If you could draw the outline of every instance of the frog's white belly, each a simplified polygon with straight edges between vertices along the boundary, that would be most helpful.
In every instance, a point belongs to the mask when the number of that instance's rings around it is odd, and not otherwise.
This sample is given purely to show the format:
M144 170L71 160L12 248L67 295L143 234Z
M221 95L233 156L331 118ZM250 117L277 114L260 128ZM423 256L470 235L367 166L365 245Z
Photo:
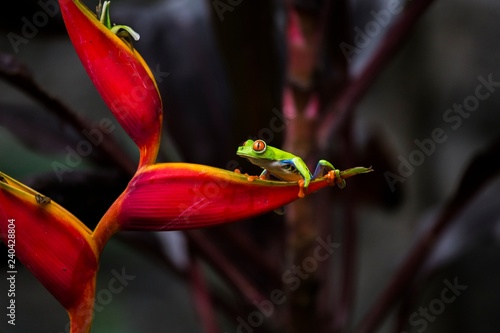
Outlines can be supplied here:
M266 170L275 177L284 181L289 181L291 182L300 180L304 178L296 168L293 164L287 163L280 161L273 161L262 159L258 159L248 158L252 163Z

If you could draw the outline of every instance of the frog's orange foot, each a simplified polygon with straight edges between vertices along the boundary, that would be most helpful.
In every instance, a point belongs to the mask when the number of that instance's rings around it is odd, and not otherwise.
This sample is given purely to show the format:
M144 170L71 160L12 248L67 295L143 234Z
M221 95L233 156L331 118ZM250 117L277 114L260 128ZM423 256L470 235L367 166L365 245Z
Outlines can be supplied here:
M244 173L243 175L247 177L247 181L252 182L256 179L265 179L260 176L251 176L247 173ZM238 174L243 174L242 173L239 169L235 169L234 172Z
M258 179L261 177L257 176L249 176L248 174L244 174L247 176L247 181L252 182L256 179Z
M299 188L298 197L300 198L304 198L305 196L305 191L308 190L304 188L304 183L305 183L303 179L302 179L298 181Z
M330 170L324 177L330 185L331 186L335 185L336 184L339 188L343 189L346 185L346 183L344 179L340 176L340 170Z
M335 170L332 170L328 172L327 175L324 176L324 178L326 178L327 183L331 185L329 186L333 186L335 183L335 178L336 178L335 174Z

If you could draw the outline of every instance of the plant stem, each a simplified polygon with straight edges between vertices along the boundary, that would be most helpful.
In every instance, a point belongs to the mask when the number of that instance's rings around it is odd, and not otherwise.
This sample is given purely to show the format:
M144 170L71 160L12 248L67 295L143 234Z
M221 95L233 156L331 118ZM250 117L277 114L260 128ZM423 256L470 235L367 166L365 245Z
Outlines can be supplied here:
M435 245L448 226L456 220L455 217L459 214L490 179L496 176L500 173L500 165L496 162L497 158L500 153L500 136L491 146L477 156L468 166L456 191L429 229L418 239L410 252L386 288L378 298L361 322L360 327L355 331L358 333L364 333L373 332L377 327L391 308L399 298L407 290Z
M390 27L376 51L370 58L368 62L358 75L354 76L345 84L343 89L336 99L331 102L327 109L329 110L319 127L317 138L319 143L324 145L328 143L332 134L339 130L339 127L345 126L347 115L351 113L362 97L371 86L382 71L409 38L410 31L414 28L418 21L434 0L413 0L408 6L400 15L398 20Z
M48 111L52 113L69 124L79 133L84 129L91 128L89 122L72 110L59 100L52 96L37 84L26 67L22 64L12 55L0 53L0 76L45 107ZM126 173L131 174L135 173L136 167L135 162L130 159L122 150L120 146L108 135L100 144L94 147L96 150L101 151L103 156L107 157L115 166Z

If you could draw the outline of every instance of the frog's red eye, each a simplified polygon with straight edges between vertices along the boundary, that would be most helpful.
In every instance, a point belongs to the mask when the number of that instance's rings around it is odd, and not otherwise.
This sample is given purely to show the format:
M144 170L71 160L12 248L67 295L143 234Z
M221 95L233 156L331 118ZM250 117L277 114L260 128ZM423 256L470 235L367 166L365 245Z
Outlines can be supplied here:
M256 140L253 144L252 149L257 153L263 153L266 149L267 148L266 143L262 140Z

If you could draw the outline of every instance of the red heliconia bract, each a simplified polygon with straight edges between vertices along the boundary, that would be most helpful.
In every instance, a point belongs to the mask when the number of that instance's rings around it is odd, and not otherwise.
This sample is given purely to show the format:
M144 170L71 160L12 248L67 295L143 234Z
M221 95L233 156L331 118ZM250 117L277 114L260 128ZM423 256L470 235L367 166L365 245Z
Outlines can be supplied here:
M23 263L44 286L65 308L75 321L74 325L86 326L90 324L92 312L95 286L95 276L98 266L98 250L91 236L91 231L73 215L56 203L0 172L0 238L12 251L14 257Z
M126 132L138 146L141 154L139 167L154 163L157 156L160 140L162 121L162 101L153 74L141 56L133 46L116 35L97 19L96 15L78 0L60 0L59 3L69 36L76 51L85 69L104 101Z
M252 217L275 210L298 199L302 190L296 182L288 182L263 180L223 169L202 165L186 163L163 163L143 167L137 172L125 190L99 222L93 234L99 248L103 247L111 236L120 230L149 231L164 231L211 227ZM332 178L325 177L311 182L304 194L309 194L334 183Z
M182 163L169 163L149 166L140 171L129 184L122 201L118 222L123 230L171 230L199 228L231 222L251 217L272 211L298 199L299 187L296 183L263 180L257 179L249 181L247 176L230 171L202 165ZM308 191L310 193L329 185L326 179L311 182Z

